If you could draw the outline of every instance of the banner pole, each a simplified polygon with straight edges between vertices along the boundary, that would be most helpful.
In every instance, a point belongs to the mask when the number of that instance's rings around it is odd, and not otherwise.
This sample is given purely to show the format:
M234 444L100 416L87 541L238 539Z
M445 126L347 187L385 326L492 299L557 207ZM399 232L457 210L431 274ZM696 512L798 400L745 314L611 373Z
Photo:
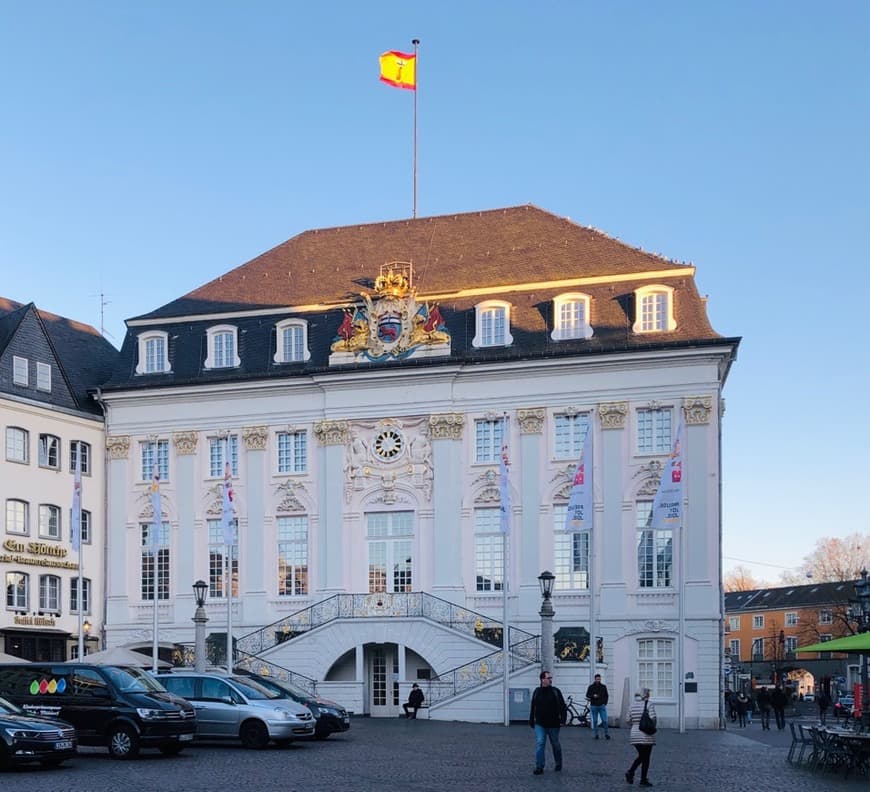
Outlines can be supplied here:
M413 141L413 218L417 218L417 148L418 144L417 99L419 87L419 65L418 48L420 43L419 39L415 38L411 41L414 47L415 62L414 83L414 118Z

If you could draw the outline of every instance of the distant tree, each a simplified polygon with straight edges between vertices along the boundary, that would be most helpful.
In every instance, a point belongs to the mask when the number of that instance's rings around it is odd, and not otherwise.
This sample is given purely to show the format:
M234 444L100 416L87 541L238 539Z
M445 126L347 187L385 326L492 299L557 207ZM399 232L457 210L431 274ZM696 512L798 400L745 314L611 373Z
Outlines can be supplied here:
M861 569L870 569L870 534L856 533L844 538L830 537L819 539L813 552L805 556L803 564L798 572L787 572L782 574L782 583L796 585L812 582L836 582L853 581L860 577Z
M767 583L757 580L747 568L743 566L736 566L726 573L723 579L723 587L725 592L730 592L749 591L766 587Z

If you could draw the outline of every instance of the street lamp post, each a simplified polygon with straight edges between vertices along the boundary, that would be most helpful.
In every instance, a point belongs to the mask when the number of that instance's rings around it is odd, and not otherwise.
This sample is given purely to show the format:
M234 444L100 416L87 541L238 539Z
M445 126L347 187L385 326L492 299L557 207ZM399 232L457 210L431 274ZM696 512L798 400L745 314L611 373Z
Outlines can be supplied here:
M555 577L550 571L543 571L538 578L543 599L539 615L541 619L541 671L552 673L554 651L553 626L554 610L551 599Z
M850 614L853 619L858 623L858 633L870 633L870 581L867 569L862 569L860 581L855 583L856 600ZM870 662L870 655L865 650L861 656L862 661L861 676L862 698L861 703L862 721L865 732L870 730L870 688L870 673L868 673L868 662Z
M193 619L195 626L195 670L198 672L205 672L206 649L205 626L209 620L204 610L204 607L208 586L203 580L198 580L192 586L194 593L196 606L196 610Z
M92 626L89 620L85 619L82 624L82 633L83 637L82 646L82 654L85 655L87 654L88 641L92 627ZM81 656L79 659L83 659Z

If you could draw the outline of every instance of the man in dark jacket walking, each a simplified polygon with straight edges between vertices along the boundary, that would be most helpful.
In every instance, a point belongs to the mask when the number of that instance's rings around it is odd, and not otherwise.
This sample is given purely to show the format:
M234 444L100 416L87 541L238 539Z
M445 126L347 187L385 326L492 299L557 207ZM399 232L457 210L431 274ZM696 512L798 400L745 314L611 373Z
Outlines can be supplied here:
M762 730L770 730L770 720L771 698L770 693L766 687L760 687L756 695L756 701L761 717Z
M594 739L599 739L598 731L599 720L603 726L604 734L606 740L610 740L608 729L607 711L606 706L608 702L609 698L607 687L602 683L600 674L595 674L593 683L587 688L586 697L590 705L591 720Z
M773 708L776 720L778 730L783 730L785 727L785 709L788 699L781 686L777 686L771 694L771 704Z
M539 775L543 773L545 762L545 750L547 738L549 739L557 772L562 770L562 751L559 739L560 726L565 723L567 715L567 707L560 690L552 685L552 673L543 670L540 674L540 685L532 695L529 719L529 725L535 730L536 746L534 775Z

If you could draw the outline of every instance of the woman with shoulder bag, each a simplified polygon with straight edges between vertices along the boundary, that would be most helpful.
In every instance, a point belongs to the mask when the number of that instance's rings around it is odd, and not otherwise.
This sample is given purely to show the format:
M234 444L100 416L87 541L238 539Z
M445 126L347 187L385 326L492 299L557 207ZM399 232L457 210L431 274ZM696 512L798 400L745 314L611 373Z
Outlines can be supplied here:
M653 785L648 779L648 772L652 748L655 744L656 714L654 706L649 702L650 692L649 688L641 688L635 695L634 700L629 710L628 723L631 727L630 736L630 742L637 752L637 756L629 769L625 774L625 779L629 784L633 784L635 771L640 765L641 771L641 777L639 785L648 787Z

